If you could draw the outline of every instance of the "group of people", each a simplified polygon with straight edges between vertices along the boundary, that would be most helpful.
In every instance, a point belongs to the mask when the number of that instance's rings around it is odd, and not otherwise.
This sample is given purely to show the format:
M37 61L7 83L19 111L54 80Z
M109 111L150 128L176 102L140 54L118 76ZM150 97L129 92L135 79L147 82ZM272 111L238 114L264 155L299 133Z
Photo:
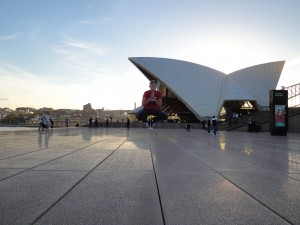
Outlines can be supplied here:
M100 123L100 126L101 127L103 126L103 122L101 121L99 122L97 116L94 121L93 123L93 117L90 117L89 120L89 128L98 128L99 126ZM108 127L109 121L109 120L107 117L105 120L106 127Z
M89 128L97 128L99 127L98 122L99 124L97 116L94 121L93 123L93 119L91 116L89 119ZM128 117L127 119L126 126L128 130L130 126L130 121ZM109 120L107 117L105 120L105 124L108 129L109 124ZM103 123L104 122L100 121L100 127L103 127Z
M136 113L137 119L144 122L149 129L153 129L154 124L158 121L162 121L167 120L168 116L167 113L163 112L160 108L162 104L162 96L161 92L157 90L157 84L156 80L151 80L149 86L150 90L145 91L142 98L142 110ZM53 122L50 117L49 113L48 111L44 117L41 113L39 119L39 130L44 130L44 128L48 129L53 127ZM210 133L212 123L212 128L214 136L217 132L217 119L214 115L211 121L209 119L206 121L207 125L205 125L207 129L208 133ZM95 127L98 128L98 118L96 117L93 125L93 119L91 116L89 119L89 128ZM129 128L130 121L128 117L126 126L128 130ZM67 127L69 126L69 122L68 117L65 122ZM104 122L106 123L106 127L108 127L108 119ZM188 131L190 131L190 126L188 126ZM100 126L102 127L102 122L100 122Z
M218 129L217 124L218 122L217 117L213 116L211 120L209 118L207 121L207 125L208 123L207 128L207 132L210 133L211 127L212 125L212 131L213 135L216 135Z
M39 132L41 130L43 131L45 129L53 128L54 123L50 116L49 112L47 112L44 116L41 112L38 119L39 125L39 129L38 127Z
M230 125L238 123L239 118L242 118L242 113L238 114L239 113L235 113L231 114L228 118L229 125Z
M208 118L207 119L203 119L201 122L202 126L202 129L207 130L207 133L211 133L211 130L213 135L216 135L218 128L218 120L216 116L213 116L212 119Z

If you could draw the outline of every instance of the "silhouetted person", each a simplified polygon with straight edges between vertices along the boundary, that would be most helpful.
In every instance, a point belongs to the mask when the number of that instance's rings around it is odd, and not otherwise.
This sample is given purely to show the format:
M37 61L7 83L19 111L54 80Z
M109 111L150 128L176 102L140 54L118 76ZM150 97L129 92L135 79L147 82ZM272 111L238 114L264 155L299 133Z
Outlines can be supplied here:
M92 128L92 117L90 117L89 122L89 128Z
M128 117L127 119L126 126L128 130L130 127L130 121Z
M255 131L256 133L256 122L254 118L252 118L251 121L250 128L250 132L254 132Z
M252 118L249 118L248 121L248 132L250 132L252 128L251 129Z
M98 128L98 120L96 116L95 121L95 127Z
M69 126L69 121L68 116L65 121L66 128L67 127Z
M204 118L201 122L202 126L202 130L203 128L205 131L206 127L205 129L206 121Z
M186 132L190 132L191 130L190 124L187 124L186 127Z
M210 133L211 124L211 120L208 118L206 122L207 122L207 132Z

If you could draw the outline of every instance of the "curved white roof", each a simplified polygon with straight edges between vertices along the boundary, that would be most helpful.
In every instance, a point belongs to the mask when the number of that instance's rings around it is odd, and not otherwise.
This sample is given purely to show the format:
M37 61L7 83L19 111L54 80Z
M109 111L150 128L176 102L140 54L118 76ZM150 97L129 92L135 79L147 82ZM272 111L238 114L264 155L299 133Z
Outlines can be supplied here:
M164 58L146 57L134 57L128 59L141 70L155 78L165 84L176 96L180 100L199 118L206 116L218 115L225 100L256 100L259 105L264 106L268 106L269 90L276 88L279 79L284 65L284 61L274 62L250 67L227 75L217 70L194 63L178 60Z

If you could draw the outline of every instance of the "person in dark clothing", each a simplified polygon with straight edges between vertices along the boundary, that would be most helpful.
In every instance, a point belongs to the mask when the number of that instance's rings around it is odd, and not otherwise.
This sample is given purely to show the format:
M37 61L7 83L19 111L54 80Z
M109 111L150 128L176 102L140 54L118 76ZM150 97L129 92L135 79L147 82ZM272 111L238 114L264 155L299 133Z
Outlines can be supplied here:
M92 128L92 117L90 117L89 122L89 128Z
M250 132L254 132L255 131L256 133L256 122L254 118L252 118L251 121L250 128Z
M66 128L67 127L69 127L69 121L68 116L65 121Z
M54 122L50 117L50 125L51 123L50 127L53 128L54 128Z
M130 127L130 121L128 117L127 119L126 126L128 130Z
M98 120L96 116L95 120L95 124L94 127L97 128L98 128Z
M211 124L211 120L208 118L206 122L207 122L207 132L210 133Z
M191 129L190 124L187 124L186 127L186 132L191 132Z
M201 130L202 129L205 130L206 128L205 129L206 121L204 118L201 122L202 126Z

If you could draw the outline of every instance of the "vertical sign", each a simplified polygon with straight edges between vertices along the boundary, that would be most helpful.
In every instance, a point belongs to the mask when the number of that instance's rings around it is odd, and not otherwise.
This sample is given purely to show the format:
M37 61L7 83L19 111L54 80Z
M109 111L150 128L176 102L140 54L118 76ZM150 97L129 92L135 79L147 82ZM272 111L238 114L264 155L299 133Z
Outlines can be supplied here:
M270 90L269 94L270 104L269 103L270 109L270 127L271 135L286 135L288 130L288 91L286 90Z

